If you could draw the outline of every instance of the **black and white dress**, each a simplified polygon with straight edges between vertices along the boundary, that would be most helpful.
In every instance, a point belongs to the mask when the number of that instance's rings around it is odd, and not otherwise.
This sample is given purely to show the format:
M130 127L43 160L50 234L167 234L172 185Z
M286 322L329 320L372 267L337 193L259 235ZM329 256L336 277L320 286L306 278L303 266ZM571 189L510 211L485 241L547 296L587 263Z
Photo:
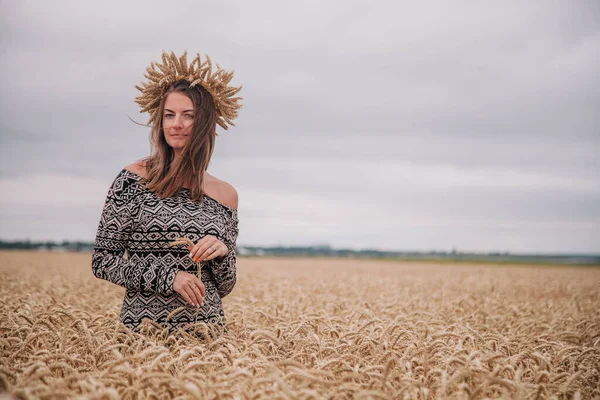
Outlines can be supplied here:
M130 329L137 330L144 319L148 318L172 330L184 327L196 321L224 325L224 314L221 299L231 292L236 282L236 255L235 248L238 231L238 214L236 210L204 194L201 202L191 199L189 189L182 189L173 197L162 199L144 187L141 176L124 168L118 175L109 189L97 232L92 260L92 269L95 276L126 288L120 319ZM229 250L225 257L202 263L201 278L206 287L206 296L198 314L196 307L189 304L172 288L176 273L181 270L196 274L197 265L189 256L189 251L185 245L170 248L169 243L180 237L186 237L195 242L210 233L226 244ZM167 314L182 306L187 307L174 316L166 323ZM128 257L124 258L125 250Z

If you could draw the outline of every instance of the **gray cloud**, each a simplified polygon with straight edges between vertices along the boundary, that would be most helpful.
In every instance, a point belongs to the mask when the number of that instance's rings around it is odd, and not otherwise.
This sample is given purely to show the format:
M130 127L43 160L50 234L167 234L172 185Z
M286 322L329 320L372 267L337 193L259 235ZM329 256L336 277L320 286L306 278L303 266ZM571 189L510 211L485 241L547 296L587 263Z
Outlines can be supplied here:
M211 172L235 184L240 192L240 212L248 215L246 242L329 242L341 245L394 245L393 229L363 217L360 228L338 219L327 203L347 204L348 213L360 213L367 206L389 215L413 214L425 221L427 213L442 222L407 242L404 236L395 247L433 248L453 246L447 232L462 230L461 247L477 249L495 247L599 251L600 243L589 238L599 222L598 191L586 188L600 187L599 134L600 76L600 5L595 1L546 5L505 2L492 5L466 1L449 3L364 2L220 2L216 4L145 2L47 2L1 2L0 65L4 93L0 100L0 178L5 186L36 175L90 177L108 183L123 165L148 154L148 129L134 125L128 117L144 122L133 101L145 66L165 49L207 52L224 67L236 69L235 84L243 84L244 105L235 129L220 134ZM290 202L277 215L277 229L266 229L259 220L270 220L256 202L265 192ZM313 219L293 207L302 195L312 198L310 205L330 210L332 225L324 225L327 213ZM8 201L0 236L9 236L17 214L22 220L35 218ZM94 232L97 215L89 204L83 229L70 232ZM408 184L404 173L415 174ZM395 227L402 233L402 220Z

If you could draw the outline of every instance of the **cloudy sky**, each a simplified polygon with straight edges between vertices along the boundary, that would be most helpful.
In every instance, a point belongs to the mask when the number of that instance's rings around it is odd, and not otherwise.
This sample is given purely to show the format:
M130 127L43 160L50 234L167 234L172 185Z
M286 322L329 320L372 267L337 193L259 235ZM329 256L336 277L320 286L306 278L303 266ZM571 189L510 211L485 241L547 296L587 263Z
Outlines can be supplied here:
M535 252L545 253L600 252L600 1L547 2L413 1L238 1L210 2L0 1L0 74L3 92L0 101L0 239L93 240L107 189L122 167L149 154L148 129L134 124L127 117L146 122L133 100L147 64L165 50L207 53L224 68L235 70L234 84L243 85L244 106L234 128L220 133L209 172L235 186L239 194L240 233L237 245L329 245L342 248Z

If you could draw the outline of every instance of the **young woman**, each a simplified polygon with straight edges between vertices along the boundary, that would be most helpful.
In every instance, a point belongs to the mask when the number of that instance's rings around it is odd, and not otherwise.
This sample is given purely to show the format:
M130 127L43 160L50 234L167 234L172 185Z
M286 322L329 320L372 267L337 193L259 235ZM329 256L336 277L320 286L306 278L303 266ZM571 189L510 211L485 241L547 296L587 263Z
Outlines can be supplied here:
M131 329L137 330L145 318L174 330L199 322L224 325L224 315L221 298L230 293L236 282L236 241L238 233L238 195L233 187L206 172L214 149L217 123L226 129L237 115L240 97L234 97L240 89L228 86L233 74L219 68L214 73L209 57L201 63L199 54L188 66L185 52L179 59L172 53L163 53L162 63L152 63L146 74L147 82L137 87L142 93L135 99L144 112L150 113L152 151L150 156L123 168L109 189L96 236L92 267L95 276L127 288L119 320ZM183 238L190 240L193 245L172 245Z

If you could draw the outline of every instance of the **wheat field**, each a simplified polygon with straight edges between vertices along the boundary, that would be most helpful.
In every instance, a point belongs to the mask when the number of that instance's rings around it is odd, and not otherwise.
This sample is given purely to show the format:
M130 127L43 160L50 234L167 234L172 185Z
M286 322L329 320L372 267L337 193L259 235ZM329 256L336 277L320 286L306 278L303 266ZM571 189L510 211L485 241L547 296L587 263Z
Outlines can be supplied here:
M502 398L535 399L600 398L600 269L594 268L419 263L301 258L238 258L238 285L224 301L228 330L224 335L203 341L184 335L171 335L149 324L146 335L132 333L117 323L124 289L92 276L89 254L16 252L0 252L1 308L0 345L0 398L37 399L81 398L98 399L351 399L469 399Z

